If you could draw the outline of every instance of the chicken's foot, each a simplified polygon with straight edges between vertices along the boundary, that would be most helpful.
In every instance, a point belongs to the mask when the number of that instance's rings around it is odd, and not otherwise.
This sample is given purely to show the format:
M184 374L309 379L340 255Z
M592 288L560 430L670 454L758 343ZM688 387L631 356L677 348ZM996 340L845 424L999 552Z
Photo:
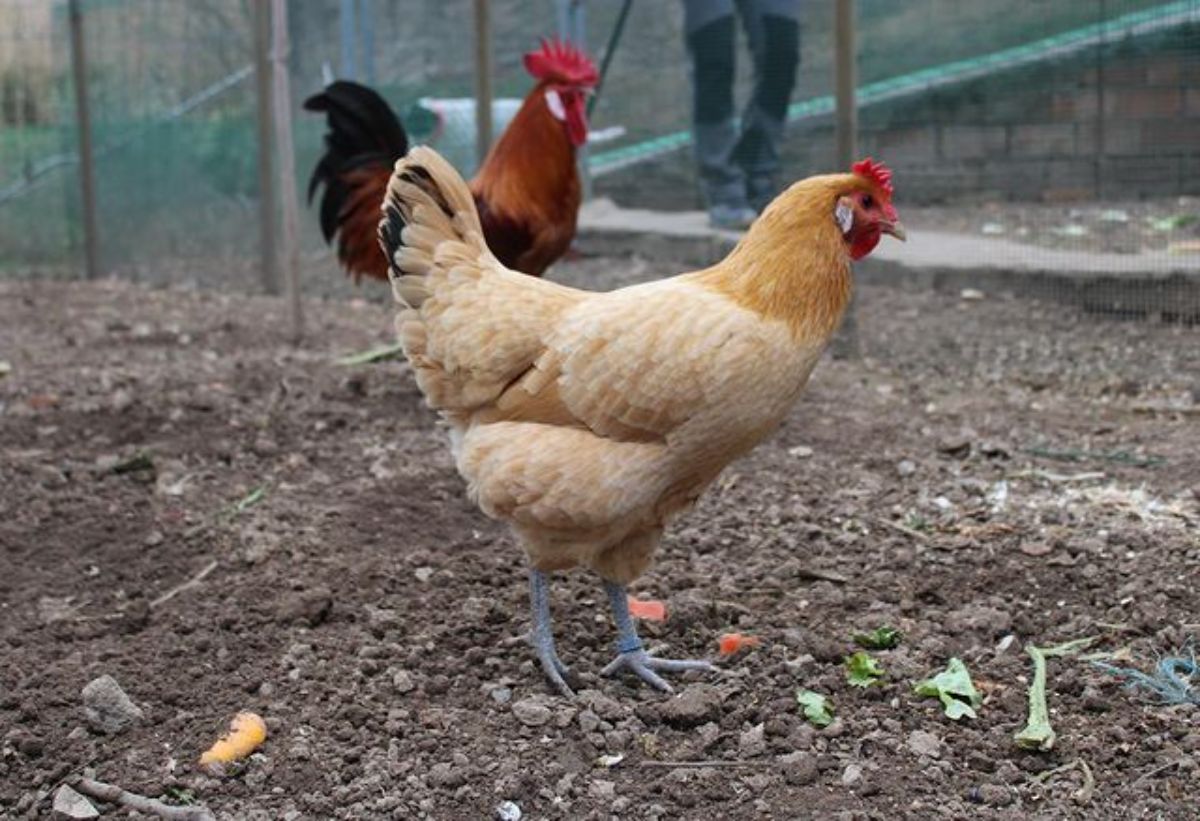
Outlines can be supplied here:
M655 672L681 672L689 670L716 670L709 662L700 660L678 660L662 659L651 656L644 650L628 607L628 594L625 586L606 581L605 589L609 599L618 631L618 657L606 666L600 673L605 676L612 676L623 670L628 670L656 689L668 693L674 693L673 687Z
M557 656L554 643L549 605L549 587L547 575L543 571L530 569L530 597L534 624L531 636L531 642L545 674L550 682L564 697L573 698L574 694L563 677L569 673L568 669Z

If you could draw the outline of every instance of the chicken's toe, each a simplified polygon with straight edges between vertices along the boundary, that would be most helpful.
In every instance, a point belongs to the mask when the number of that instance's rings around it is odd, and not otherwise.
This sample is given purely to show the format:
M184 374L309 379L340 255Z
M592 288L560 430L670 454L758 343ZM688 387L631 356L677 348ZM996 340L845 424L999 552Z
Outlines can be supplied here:
M613 676L623 671L631 672L652 687L666 693L674 693L674 688L656 672L683 672L689 670L703 670L710 671L715 669L709 662L701 660L677 660L656 658L640 649L621 653L601 671L603 676Z

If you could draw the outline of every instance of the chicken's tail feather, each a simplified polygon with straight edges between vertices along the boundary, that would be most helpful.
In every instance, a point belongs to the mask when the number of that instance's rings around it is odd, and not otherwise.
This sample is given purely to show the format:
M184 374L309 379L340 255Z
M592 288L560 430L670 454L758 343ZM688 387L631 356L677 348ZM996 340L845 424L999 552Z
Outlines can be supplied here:
M338 258L351 274L386 278L386 265L378 254L373 236L378 212L392 164L408 150L408 137L402 125L386 101L370 88L348 81L337 81L304 102L306 110L325 113L328 127L325 137L325 151L313 171L308 188L308 199L310 203L318 189L324 185L319 212L321 229L326 242L332 243L336 234Z
M459 263L477 264L485 259L495 262L485 242L474 198L466 183L454 168L433 149L418 146L395 164L383 203L383 216L378 225L378 238L389 266L388 274L398 301L411 308L418 308L431 292L430 276L444 274Z

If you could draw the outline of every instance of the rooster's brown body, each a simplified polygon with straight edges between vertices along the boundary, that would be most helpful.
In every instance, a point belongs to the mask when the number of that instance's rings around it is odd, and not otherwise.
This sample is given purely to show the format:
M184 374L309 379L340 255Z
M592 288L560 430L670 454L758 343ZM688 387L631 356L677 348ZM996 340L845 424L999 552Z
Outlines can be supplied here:
M581 190L576 163L576 144L587 135L581 107L585 92L595 84L594 70L586 58L566 45L550 44L525 59L537 82L469 184L488 245L504 266L538 277L568 250L575 233ZM387 261L380 251L376 233L380 210L394 163L409 151L408 137L390 106L372 89L349 81L337 81L304 102L307 109L327 113L326 151L314 170L309 187L309 200L321 185L325 186L320 207L320 223L326 242L337 240L337 256L349 276L387 280ZM582 138L577 125L583 123Z

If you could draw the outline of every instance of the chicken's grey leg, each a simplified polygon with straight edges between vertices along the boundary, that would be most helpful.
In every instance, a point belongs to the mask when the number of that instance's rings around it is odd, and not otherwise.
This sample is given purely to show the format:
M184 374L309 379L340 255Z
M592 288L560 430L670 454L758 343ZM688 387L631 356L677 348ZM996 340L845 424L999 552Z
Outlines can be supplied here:
M533 619L533 629L531 635L531 641L546 676L554 687L565 697L572 698L574 694L563 678L569 669L558 659L555 649L549 605L549 586L547 576L542 570L530 569L530 596Z
M605 587L613 612L618 632L617 648L619 656L602 670L602 675L611 676L624 669L628 669L656 689L669 693L675 692L670 685L655 672L680 672L693 669L708 670L716 669L708 662L699 660L674 660L655 658L646 653L637 632L628 604L628 594L625 586L606 581Z

